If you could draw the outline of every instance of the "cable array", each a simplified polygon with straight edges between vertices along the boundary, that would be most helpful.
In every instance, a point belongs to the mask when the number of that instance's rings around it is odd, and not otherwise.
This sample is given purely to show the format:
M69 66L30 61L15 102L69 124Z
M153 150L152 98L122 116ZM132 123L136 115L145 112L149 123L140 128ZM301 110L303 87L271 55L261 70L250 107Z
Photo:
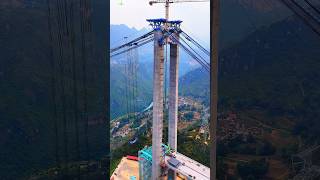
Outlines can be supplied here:
M279 0L292 11L305 22L305 24L309 26L312 30L320 36L320 16L319 9L308 0L303 0L299 1L293 0Z
M170 39L175 43L179 44L181 48L195 60L208 72L210 72L210 64L206 61L204 57L201 56L199 52L189 44L188 45L187 40L191 42L195 45L203 52L207 55L208 59L210 57L210 53L203 47L188 35L185 32L181 31L182 37L178 39L174 36L173 35L172 33L168 32L167 33ZM179 33L179 31L174 31L177 33ZM180 40L181 38L181 42ZM183 39L184 38L186 39Z
M91 6L90 0L81 0L79 4L77 0L58 0L52 1L46 0L47 10L47 17L49 34L50 52L49 56L51 72L52 119L53 118L55 161L58 172L57 176L62 175L64 179L68 179L70 174L70 161L80 162L83 157L87 162L87 168L89 167L89 162L90 158L89 154L88 125L88 108L87 91L88 87L87 78L87 61L90 50L90 46L88 42L92 37L90 36L92 31L91 26ZM85 152L82 158L80 135L80 124L84 124ZM76 28L77 24L81 27L79 38L76 37ZM80 180L80 164L77 164L77 176ZM75 12L80 9L80 16L76 16ZM77 45L77 41L79 41L79 47ZM79 53L77 53L77 48L79 48ZM79 61L76 60L80 57Z

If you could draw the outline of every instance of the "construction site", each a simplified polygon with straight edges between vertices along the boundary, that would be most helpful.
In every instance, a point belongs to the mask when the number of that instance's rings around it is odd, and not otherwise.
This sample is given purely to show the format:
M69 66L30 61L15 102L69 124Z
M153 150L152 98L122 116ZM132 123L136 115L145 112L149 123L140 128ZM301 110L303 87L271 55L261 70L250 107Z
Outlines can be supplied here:
M167 146L163 145L164 150L163 162L160 164L161 168L161 172L160 177L163 179L175 179L179 180L196 179L209 179L210 173L210 169L207 167L179 153L170 152ZM131 156L123 157L120 163L115 171L111 177L111 179L115 180L119 179L128 179L132 180L137 179L152 179L152 175L151 171L152 165L152 147L147 147L139 151L139 157Z
M137 179L144 180L155 179L193 179L210 180L210 168L205 166L189 157L187 157L177 151L177 145L178 104L178 83L179 61L179 49L182 48L209 73L209 64L210 52L207 50L181 29L182 20L169 20L169 4L177 2L165 0L163 1L150 1L149 4L161 3L165 4L166 11L165 18L151 19L146 19L153 30L131 41L110 50L110 56L112 57L132 51L137 48L150 42L153 42L154 53L153 82L152 122L152 146L146 147L142 149L138 152L138 157L132 156L123 157L118 166L112 174L111 179L128 179L132 180ZM170 62L169 73L168 116L168 144L162 144L163 132L164 110L166 106L164 91L166 67L165 62L166 56L164 52L168 45L170 50L169 61ZM186 2L204 2L206 1L184 1Z
M150 5L160 3L165 4L165 18L148 19L146 20L152 28L152 31L114 48L110 49L110 58L126 53L129 54L138 48L149 43L153 43L153 89L152 93L153 97L152 105L152 145L139 150L138 156L129 156L123 157L111 177L111 179L128 179L132 180L136 179L145 180L151 179L155 180L162 179L199 179L203 180L210 179L210 168L180 153L177 144L178 105L179 69L180 49L184 50L190 57L198 62L203 70L210 74L210 68L215 65L210 64L210 52L188 34L181 28L182 20L169 20L169 6L171 3L184 2L204 2L189 0L182 1L168 0L149 1ZM314 7L307 3L311 8L302 8L305 7L295 1L283 0L282 3L286 5L292 12L304 20L311 27L314 32L319 33L319 27L318 18L313 18L314 12L310 13ZM302 166L295 177L308 177L306 176L318 177L319 172L317 166L312 166L305 156L300 154L292 160L292 166ZM168 134L167 145L163 141L163 132L164 111L168 109ZM169 72L167 73L166 59L167 57L166 53L169 46ZM216 140L214 129L211 139L213 143L212 149L216 150L215 144ZM166 77L168 73L169 79L169 91L166 96ZM212 171L216 172L215 164L211 163ZM138 58L129 55L130 62L137 62L131 59ZM212 158L214 163L216 163L215 151ZM217 111L215 106L210 108L216 109L210 112ZM135 76L134 73L129 74L130 77ZM211 119L216 119L213 113ZM252 131L259 134L259 131L249 130ZM216 92L217 89L210 89ZM168 96L168 103L165 102ZM132 72L136 72L133 67ZM211 50L215 48L214 45Z

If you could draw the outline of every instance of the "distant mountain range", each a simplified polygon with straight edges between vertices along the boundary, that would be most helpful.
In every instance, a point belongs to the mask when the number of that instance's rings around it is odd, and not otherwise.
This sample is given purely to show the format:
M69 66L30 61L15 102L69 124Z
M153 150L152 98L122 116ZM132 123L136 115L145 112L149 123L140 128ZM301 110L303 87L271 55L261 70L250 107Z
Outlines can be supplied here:
M276 21L280 21L292 14L280 1L276 0L225 0L220 2L220 21L219 44L221 50L227 47L230 47L244 38L259 28L264 26L268 26Z
M111 69L110 73L111 79L110 83L111 91L110 89L111 99L111 117L113 118L122 115L127 112L126 107L128 97L124 96L126 90L125 89L126 78L125 69L124 69L127 59L125 54L111 58ZM153 43L138 48L139 57L138 62L139 62L138 71L138 89L137 102L138 110L144 108L149 105L152 100L152 96L153 58ZM127 42L144 34L152 30L150 29L144 29L138 30L134 28L130 28L125 25L110 25L110 44L111 48L118 46L126 42L123 37L128 37ZM186 53L181 50L180 57L180 69L179 73L182 75L190 71L199 67L199 65L189 57ZM129 104L134 102L133 98L129 99Z
M303 126L297 127L297 132L314 135L318 132L316 119L320 116L319 82L319 42L309 29L293 18L270 26L273 22L281 20L277 14L254 6L241 9L237 0L224 0L221 5L221 31L219 40L221 41L220 78L220 101L242 107L259 106L269 110L273 113L286 112L298 114L299 119L309 121ZM54 133L52 116L51 85L51 77L49 59L49 47L47 23L47 8L39 6L28 10L28 1L20 0L0 0L0 47L1 51L0 66L0 169L1 179L15 179L28 176L34 171L54 165ZM106 133L104 124L93 124L102 117L103 71L103 59L98 59L89 62L88 85L89 117L91 121L90 128L90 145L91 155L101 156L105 151L105 142ZM208 76L197 70L192 71L194 66L188 65L190 58L185 56L181 64L181 94L190 95L206 99L208 95ZM123 64L119 63L115 60L111 62L111 107L112 117L118 116L125 113ZM148 54L149 50L140 52L139 76L139 98L141 102L141 107L150 103L152 95L152 51ZM69 148L70 160L74 160L74 150L75 143L72 93L67 95L68 126L70 131ZM107 28L101 24L101 17L106 13L104 7L108 1L91 1L96 9L101 8L99 12L94 11L93 19L94 31ZM113 40L123 39L123 36L141 31L121 26L111 28L111 46L116 44ZM72 92L71 77L70 64L66 67L68 85L66 91ZM253 21L259 25L259 29L256 33L249 19L262 17ZM59 143L63 146L62 132L59 131ZM61 120L61 104L59 104L59 120ZM61 161L64 154L60 148ZM104 40L96 38L99 43Z
M268 26L274 22L279 21L290 14L288 11L283 11L284 7L277 3L268 2L272 5L267 4L263 1L241 0L227 0L221 2L221 28L219 38L221 50L232 46L240 41L258 28L264 26ZM125 56L121 56L111 59L111 96L111 117L114 118L126 112L124 107L126 102L125 97L117 93L124 92L125 77L123 72L119 72L124 67ZM139 109L143 109L143 106L147 106L150 102L152 98L152 88L153 56L153 46L152 43L143 47L139 48L139 63L141 64L139 68L140 78L145 77L149 77L144 80L139 80L140 91L144 98L138 96L142 103L139 103ZM130 28L123 24L121 25L110 25L110 46L115 47L125 42L124 37L128 37L128 41L141 35L151 30L151 28L146 28L139 30L134 28ZM179 67L180 81L182 82L189 81L189 83L196 83L197 77L199 75L191 75L193 79L189 79L184 76L187 72L191 71L199 67L199 64L182 50L180 50L180 63ZM191 95L182 88L180 93L187 95ZM192 88L201 89L202 85L197 87L193 86L189 91L192 91ZM202 42L206 42L208 40L202 40ZM210 93L207 90L206 93Z
M260 108L272 115L289 116L293 121L297 123L296 130L304 136L313 139L317 137L320 125L316 117L320 117L320 92L319 80L320 78L320 38L305 25L301 20L294 17L290 17L282 21L260 29L250 35L240 42L227 49L221 51L219 62L219 101L220 107L225 106L239 110L244 109ZM180 83L181 93L197 97L204 97L204 101L209 101L208 90L209 92L209 79L206 73L203 73L198 69L188 73L180 78Z

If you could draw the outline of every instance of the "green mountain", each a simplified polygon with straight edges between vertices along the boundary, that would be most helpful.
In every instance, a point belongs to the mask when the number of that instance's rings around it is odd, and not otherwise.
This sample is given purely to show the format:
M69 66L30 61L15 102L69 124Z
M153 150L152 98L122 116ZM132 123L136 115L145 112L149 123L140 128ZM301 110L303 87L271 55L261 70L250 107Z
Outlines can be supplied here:
M130 111L130 106L127 112L127 104L131 105L131 111L136 105L136 111L140 111L151 103L152 99L152 69L148 67L144 64L140 63L138 66L137 79L137 90L132 88L136 87L131 84L125 84L128 80L128 75L125 74L125 64L115 64L111 66L110 71L110 101L111 119L122 115ZM135 90L135 97L129 96Z
M240 41L258 28L268 25L291 14L280 4L275 1L273 1L268 4L261 1L243 0L227 0L221 2L221 17L220 46L222 50ZM111 118L117 117L126 113L126 104L132 102L132 100L127 102L125 94L125 84L126 78L124 74L124 63L125 56L120 57L115 57L111 62ZM138 73L138 78L144 78L142 79L138 79L139 90L142 96L137 97L139 100L138 109L141 109L149 104L152 100L152 73L153 64L152 59L153 57L152 44L141 48L139 48L139 59L140 65ZM207 97L209 92L207 89L204 93L197 93L202 92L206 83L198 84L198 76L209 78L207 74L202 75L200 71L196 70L190 77L186 79L184 74L199 67L197 63L182 50L181 51L180 58L179 73L181 77L180 80L182 84L187 83L196 84L198 85L191 85L189 89L185 91L186 88L181 87L181 95L190 95L196 97ZM134 28L130 28L123 24L121 25L110 25L110 44L112 48L125 42L123 37L127 36L129 40L139 36L147 32L147 29L138 30ZM204 42L209 41L206 38Z
M72 57L67 58L69 50L66 41L64 49L64 66L59 66L57 35L56 25L53 19L54 39L54 62L56 69L56 80L55 89L51 83L52 78L49 34L47 12L45 1L39 1L5 0L0 2L0 46L1 50L0 67L0 167L1 179L25 179L31 175L47 168L75 161L101 159L106 153L106 139L107 135L104 104L104 80L106 68L102 65L105 61L104 55L106 40L100 40L105 38L105 25L98 21L96 16L103 19L104 13L100 7L105 7L107 3L97 2L92 3L93 10L92 33L94 39L92 43L94 55L90 57L87 66L87 113L84 113L84 91L82 78L83 74L81 66L79 31L76 31L76 61L78 102L79 106L76 113L74 102ZM56 91L56 103L57 117L55 121L52 94L54 88ZM78 129L80 158L77 157L77 145L76 128ZM86 134L86 124L85 114L87 114L89 123ZM87 136L90 149L85 147ZM75 21L79 26L79 15ZM78 115L78 128L75 115ZM55 131L55 122L57 123L57 131ZM59 82L64 79L63 85ZM61 90L64 86L64 95ZM59 161L57 165L56 161L57 157Z
M275 22L280 21L292 13L283 5L283 4L276 0L225 0L220 2L220 22L219 41L219 45L220 49L224 49L233 45L243 40L247 36L259 28L264 26L268 26Z
M312 142L315 138L319 138L318 133L320 125L317 119L320 115L320 106L319 102L320 94L319 78L320 58L320 44L319 37L300 21L296 18L291 17L284 20L262 28L251 34L242 41L231 47L220 52L219 69L219 106L233 108L237 110L254 109L259 109L265 111L271 116L287 116L291 118L297 123L293 133L299 133ZM204 100L208 101L209 81L207 74L203 73L199 69L191 72L180 78L181 92L192 96L205 97Z
M210 74L204 69L203 68L199 68L194 70L179 78L179 95L186 96L193 96L191 97L202 99L205 103L207 105L209 104L209 100L208 98L210 94L209 85L210 78Z
M79 160L76 156L76 124L74 108L72 65L71 58L64 58L66 63L64 67L65 93L66 106L62 106L63 102L61 94L62 87L57 84L57 108L58 138L55 134L51 93L53 89L51 86L50 47L47 24L47 10L44 1L20 0L1 0L0 5L0 47L1 51L0 66L0 167L1 179L21 179L40 171L57 165L55 161L56 139L58 143L59 165ZM88 90L88 113L84 112L83 88L78 88L80 108L78 113L80 121L80 160L98 159L104 156L107 150L106 140L108 136L107 123L104 118L105 114L104 103L105 88L106 84L102 77L107 77L104 66L106 49L105 45L106 35L105 30L108 25L102 24L106 14L107 1L92 1L93 13L92 23L93 27L93 35L94 55L88 62L87 86ZM123 113L120 109L124 109L123 92L123 68L122 64L112 65L111 72L111 81L119 85L111 86L111 105L116 111L113 116ZM141 63L139 74L142 87L138 90L140 94L139 99L146 104L150 98L152 64ZM89 120L89 130L88 135L90 152L88 158L85 146L85 123L84 118L87 113ZM83 86L80 56L77 56L78 85ZM76 39L77 55L81 53L78 35ZM63 114L64 109L66 113L66 128L64 131ZM59 81L62 75L58 73L57 78ZM307 80L302 86L309 85ZM231 27L234 32L238 28ZM121 31L116 30L120 37ZM141 52L142 57L147 53ZM78 31L80 24L76 24ZM78 13L74 17L79 18ZM311 96L310 102L314 102ZM63 147L67 147L67 153ZM68 142L64 136L68 137ZM235 33L234 37L239 36ZM232 9L233 5L228 7Z
M128 104L132 106L136 105L138 111L139 111L145 108L151 103L152 99L153 58L153 45L151 42L150 44L143 46L138 49L138 55L137 88L137 95L135 95L135 98L129 96L125 93L132 94L133 90L133 85L126 85L126 81L131 78L126 75L125 70L126 65L127 67L128 61L127 54L120 55L115 57L112 57L110 63L110 94L111 102L110 100L111 119L118 117L128 112L133 112L131 107L129 111L127 109ZM127 41L140 36L151 30L144 29L138 31L134 28L130 28L125 25L110 25L110 44L111 48L118 46L125 43L124 37L128 37ZM181 50L181 60L179 73L182 75L197 67L195 63L191 59L185 52Z

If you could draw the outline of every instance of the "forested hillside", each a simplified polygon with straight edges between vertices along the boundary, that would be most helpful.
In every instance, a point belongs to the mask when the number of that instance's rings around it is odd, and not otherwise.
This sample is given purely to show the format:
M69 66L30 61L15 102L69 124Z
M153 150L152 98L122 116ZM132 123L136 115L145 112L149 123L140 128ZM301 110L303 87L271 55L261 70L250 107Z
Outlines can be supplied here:
M320 106L319 102L320 94L319 78L320 58L320 42L318 37L309 28L296 18L291 17L285 20L260 29L256 31L239 43L225 50L221 51L219 63L219 103L221 108L225 106L239 110L252 109L257 108L267 112L272 116L288 116L293 118L297 124L294 133L298 133L311 140L317 138L317 134L319 125L316 117L320 116ZM185 75L184 77L180 78L182 92L188 95L195 96L206 97L205 101L210 97L206 95L209 90L209 83L208 74L202 73L199 69ZM196 77L199 77L195 83Z
M97 1L92 4L93 9L92 34L92 50L94 54L88 61L86 68L87 74L87 111L84 111L84 93L83 76L80 46L80 37L77 29L76 50L76 81L73 77L72 56L66 57L70 49L64 46L63 63L57 63L61 60L57 55L59 51L57 43L57 31L54 26L54 41L50 42L49 37L47 6L45 1L2 0L0 4L0 46L1 50L0 67L0 167L1 179L16 179L25 178L42 170L53 166L65 164L76 161L101 158L107 153L106 144L107 130L103 130L107 126L104 106L105 102L104 96L105 92L104 84L105 70L106 72L104 53L106 47L105 32L100 33L105 25L97 20L106 14L98 8L107 5ZM79 107L75 109L74 81L77 82L78 101ZM54 87L52 83L52 78L54 74L52 70L51 57L56 70L56 82ZM50 43L54 43L54 57L50 55ZM56 90L55 104L52 98L53 88ZM57 17L55 13L51 18L53 25ZM79 148L77 148L77 132L78 128L79 140ZM57 115L54 119L54 103L56 107ZM90 149L86 148L87 138ZM81 152L78 158L76 151ZM79 14L75 21L79 22ZM85 116L88 115L88 124ZM57 126L57 132L55 126L55 121Z

